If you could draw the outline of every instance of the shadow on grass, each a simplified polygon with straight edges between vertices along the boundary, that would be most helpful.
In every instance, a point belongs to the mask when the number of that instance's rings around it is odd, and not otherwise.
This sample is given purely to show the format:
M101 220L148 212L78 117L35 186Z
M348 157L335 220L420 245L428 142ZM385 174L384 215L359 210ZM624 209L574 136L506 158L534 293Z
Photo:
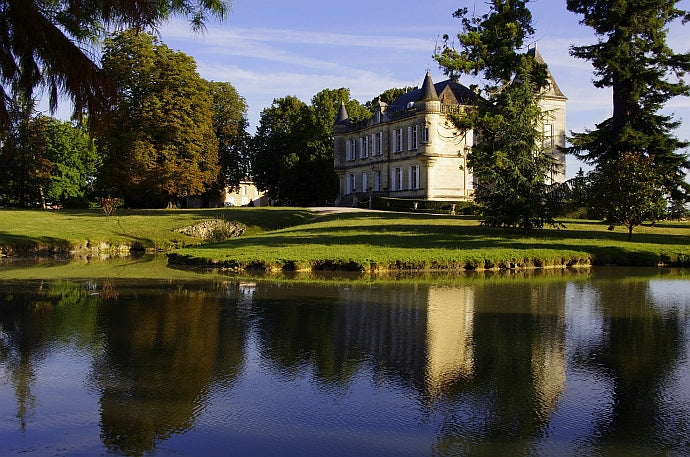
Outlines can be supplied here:
M70 242L66 240L52 237L31 237L3 232L0 232L0 251L10 252L14 254L46 252L68 252L71 247Z
M285 229L281 233L267 234L261 238L262 244L272 238L281 239L280 243L311 242L318 242L322 244L369 243L391 247L437 248L460 244L465 248L467 242L475 241L479 244L475 247L497 247L496 244L540 246L539 240L551 240L553 244L543 243L551 249L563 248L563 243L570 242L582 249L588 241L623 243L630 246L641 244L672 245L687 245L690 241L688 235L655 233L635 233L631 241L627 239L627 233L607 231L603 226L601 231L591 230L548 229L534 231L527 234L517 231L484 227L479 225L429 224L420 219L420 224L400 223L400 218L376 217L376 223L371 223L371 218L364 218L360 215L358 219L366 223L354 225L312 227L315 223L327 221L322 218L305 224ZM352 221L356 217L351 216L339 219L345 221ZM348 235L348 232L364 233L361 235ZM583 245L571 242L576 240L583 240ZM331 222L339 220L331 218ZM391 225L385 225L387 220Z
M343 246L343 252L347 252L348 246L371 246L371 248L467 250L485 251L490 257L498 250L507 250L519 257L519 251L530 251L527 255L547 259L580 254L591 258L595 264L611 264L635 266L653 266L662 263L678 263L677 255L688 254L684 249L672 254L673 258L645 245L668 246L687 246L688 236L673 234L637 234L632 241L627 241L627 234L611 232L602 226L602 231L588 230L548 229L536 231L527 235L515 231L482 227L478 223L466 225L450 223L445 224L430 216L408 217L401 219L399 215L363 214L343 214L322 216L309 223L268 234L197 246L194 250L211 252L217 250L229 249L234 251L253 250L258 246L271 249L282 248L298 251L302 245ZM334 225L339 221L343 221L342 226ZM332 224L324 226L317 223Z

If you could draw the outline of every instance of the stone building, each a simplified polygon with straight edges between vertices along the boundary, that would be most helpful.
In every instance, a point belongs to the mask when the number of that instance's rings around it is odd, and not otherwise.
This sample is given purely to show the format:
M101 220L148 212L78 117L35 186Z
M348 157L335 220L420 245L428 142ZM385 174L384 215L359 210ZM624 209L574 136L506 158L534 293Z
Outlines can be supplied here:
M448 80L434 84L428 71L421 87L405 94L389 105L381 102L374 106L374 113L368 120L356 123L349 119L345 105L341 104L334 126L334 166L340 182L339 205L352 205L375 196L437 201L467 201L472 199L476 181L466 164L467 156L474 142L473 130L459 132L446 117L450 112L462 113L473 108L477 95L468 88L452 80ZM555 148L565 145L565 104L567 100L549 73L549 83L541 102L547 117L543 125L545 145L562 166L548 179L552 182L563 182L565 178L565 156ZM536 49L530 49L538 61L544 62Z

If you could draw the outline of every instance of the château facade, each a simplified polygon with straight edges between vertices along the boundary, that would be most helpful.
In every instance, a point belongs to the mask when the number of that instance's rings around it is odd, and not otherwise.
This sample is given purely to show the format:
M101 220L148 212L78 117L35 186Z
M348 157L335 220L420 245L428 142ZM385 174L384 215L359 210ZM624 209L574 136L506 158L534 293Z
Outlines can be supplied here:
M389 105L381 102L374 106L374 113L368 120L355 123L349 119L345 105L341 104L334 126L334 167L339 179L339 205L350 205L374 196L437 201L471 201L477 181L467 166L467 156L475 140L473 130L460 131L446 118L449 113L463 113L474 108L477 95L468 88L452 80L448 80L434 84L428 71L421 87L405 94ZM565 146L566 99L549 72L549 83L540 101L545 114L543 125L544 145L560 166L548 180L553 183L565 182L565 157L558 147ZM544 62L536 49L531 49L537 61Z

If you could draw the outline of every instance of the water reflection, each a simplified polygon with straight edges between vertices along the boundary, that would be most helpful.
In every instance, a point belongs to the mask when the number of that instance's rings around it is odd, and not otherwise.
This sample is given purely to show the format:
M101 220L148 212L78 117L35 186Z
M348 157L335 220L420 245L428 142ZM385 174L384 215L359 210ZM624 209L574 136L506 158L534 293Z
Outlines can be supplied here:
M536 455L626 452L641 453L690 452L690 387L687 380L690 294L687 280L671 280L673 287L651 293L649 279L599 277L594 275L573 280L507 278L451 284L374 282L363 284L294 283L227 279L208 281L130 281L118 280L6 282L0 285L0 397L14 399L0 406L1 417L14 417L0 424L0 452L26 450L40 434L49 418L51 399L39 393L81 386L84 395L97 394L97 421L90 425L107 453L123 454L226 454L249 442L255 455L268 454L269 443L288 455L420 455L496 455ZM53 385L40 374L52 359L66 352L88 360L88 375L65 386ZM272 430L250 429L263 420ZM372 441L372 434L399 438ZM75 414L89 415L75 403ZM591 397L592 387L603 395ZM235 440L213 439L218 434ZM296 399L280 398L290 392ZM68 431L56 428L55 436Z

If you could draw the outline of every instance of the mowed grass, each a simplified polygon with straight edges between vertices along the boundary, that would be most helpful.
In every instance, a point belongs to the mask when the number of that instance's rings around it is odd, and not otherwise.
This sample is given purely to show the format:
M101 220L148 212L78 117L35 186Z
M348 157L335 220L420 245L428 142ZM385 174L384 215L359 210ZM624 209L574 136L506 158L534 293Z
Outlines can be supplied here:
M627 231L621 228L609 232L606 225L592 221L567 220L563 229L549 228L526 235L521 233L482 227L477 219L459 217L372 212L322 215L293 226L269 232L250 234L235 239L179 249L169 254L170 263L191 264L233 269L288 270L394 270L398 269L439 270L581 266L611 264L633 266L690 265L690 224L669 222L635 228L632 241L627 241Z
M114 216L106 217L98 210L64 210L54 211L1 209L0 214L0 249L17 254L45 251L60 252L96 248L103 243L112 246L126 246L165 251L178 247L200 244L200 239L179 233L174 230L206 220L217 219L239 222L247 226L246 235L253 235L297 224L314 216L305 209L263 208L228 208L220 209L118 211Z

